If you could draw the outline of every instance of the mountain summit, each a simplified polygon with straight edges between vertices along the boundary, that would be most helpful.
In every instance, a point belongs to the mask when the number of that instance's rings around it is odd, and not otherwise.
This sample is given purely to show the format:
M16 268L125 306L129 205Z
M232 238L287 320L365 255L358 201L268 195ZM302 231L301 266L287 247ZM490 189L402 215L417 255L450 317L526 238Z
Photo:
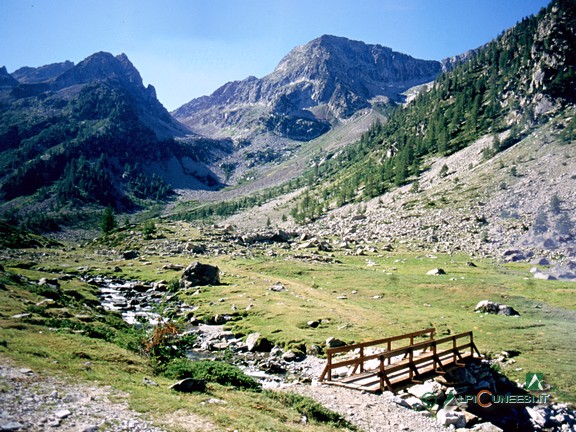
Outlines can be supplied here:
M348 118L361 109L401 100L401 93L411 87L433 80L442 70L441 62L420 60L379 45L372 45L335 36L324 35L302 46L297 47L284 57L272 73L260 79L253 77L225 84L211 95L194 99L172 113L176 118L197 132L212 136L225 128L241 135L269 132L279 136L302 141L310 140L326 132L332 125Z

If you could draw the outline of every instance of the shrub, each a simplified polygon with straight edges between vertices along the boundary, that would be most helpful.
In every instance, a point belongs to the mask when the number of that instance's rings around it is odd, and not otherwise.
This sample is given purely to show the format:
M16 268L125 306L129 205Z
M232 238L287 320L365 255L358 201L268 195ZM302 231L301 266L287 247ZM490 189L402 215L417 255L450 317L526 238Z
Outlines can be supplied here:
M247 375L235 366L219 361L194 361L184 358L179 358L171 361L167 366L164 375L169 378L176 379L192 378L208 382L217 383L222 385L235 387L239 389L259 391L261 389L259 383Z

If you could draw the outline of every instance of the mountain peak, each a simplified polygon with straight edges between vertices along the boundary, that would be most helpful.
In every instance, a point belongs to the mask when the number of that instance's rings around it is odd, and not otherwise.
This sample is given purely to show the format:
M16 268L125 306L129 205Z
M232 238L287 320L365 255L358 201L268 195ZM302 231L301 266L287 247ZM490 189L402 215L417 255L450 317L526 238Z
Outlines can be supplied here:
M329 124L348 118L361 109L370 108L375 100L388 102L401 99L400 94L412 86L433 80L441 71L441 64L435 61L419 60L380 45L371 45L341 37L330 35L323 35L306 44L294 48L280 62L272 73L260 79L247 79L226 84L214 92L211 96L195 99L173 112L177 118L202 133L211 134L210 127L216 134L218 129L239 126L249 134L253 131L261 130L262 123L273 134L304 141L311 139L325 132L330 128ZM233 108L234 116L226 115ZM260 118L254 122L255 116Z
M54 85L58 88L63 88L79 84L85 84L92 81L116 80L133 87L138 86L142 86L142 78L137 70L125 54L121 54L116 57L110 53L106 52L98 52L91 55L79 63L56 78Z

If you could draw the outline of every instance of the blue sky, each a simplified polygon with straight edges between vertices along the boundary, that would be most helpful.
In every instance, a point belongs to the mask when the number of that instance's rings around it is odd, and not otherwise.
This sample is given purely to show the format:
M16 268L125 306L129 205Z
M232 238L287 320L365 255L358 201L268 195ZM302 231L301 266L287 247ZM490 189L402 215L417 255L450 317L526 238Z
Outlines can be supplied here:
M271 72L281 59L295 46L304 44L325 33L383 45L418 58L439 60L477 47L489 41L524 17L535 13L548 4L548 0L163 0L0 0L0 66L5 65L10 73L22 66L37 66L68 60L77 63L94 52L107 51L115 54L126 53L141 74L145 83L155 85L159 100L171 111L193 98L210 93L228 81L242 79L250 75L261 77Z

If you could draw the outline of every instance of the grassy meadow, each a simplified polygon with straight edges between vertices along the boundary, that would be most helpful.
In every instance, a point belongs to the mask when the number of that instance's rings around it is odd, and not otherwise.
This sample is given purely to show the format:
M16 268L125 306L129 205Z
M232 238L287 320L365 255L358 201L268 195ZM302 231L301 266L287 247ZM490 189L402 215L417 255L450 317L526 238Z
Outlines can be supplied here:
M576 402L576 345L576 287L574 283L533 279L528 263L503 264L489 259L476 259L465 255L417 254L403 251L379 252L358 256L347 250L336 250L330 253L305 250L284 249L278 245L262 245L246 248L204 234L203 228L183 223L157 222L155 234L146 240L135 227L131 234L121 230L107 239L80 245L69 244L59 248L7 251L0 278L0 356L43 373L109 385L128 394L129 405L172 430L180 430L169 418L187 411L213 424L215 430L300 430L300 411L265 392L230 391L225 385L209 384L208 395L226 401L223 405L202 404L208 394L180 394L167 389L173 381L154 375L147 359L131 350L122 341L125 330L118 316L98 312L95 288L75 277L61 281L61 294L48 307L39 303L52 295L32 283L43 277L57 278L66 274L89 273L142 281L177 280L182 272L162 269L165 264L187 265L195 260L219 266L222 285L178 291L178 299L197 307L196 317L207 320L217 314L231 314L235 318L225 326L239 336L257 331L280 346L302 351L314 344L322 346L328 337L333 336L350 343L386 337L435 326L439 336L472 330L479 351L489 355L507 351L515 354L514 363L501 365L501 372L511 379L523 382L527 372L543 372L556 400ZM209 250L222 249L227 253L192 256L182 253L166 253L162 247L167 243L193 242L203 244ZM519 318L475 313L475 304L485 299L510 305L520 313ZM308 430L333 430L343 426L324 422L310 422ZM120 259L120 250L139 249L139 258L131 260ZM161 387L151 388L141 384L144 376L154 378ZM447 274L438 276L426 275L427 270L442 268ZM279 282L287 288L279 293L269 289ZM321 321L314 329L306 323L313 320ZM13 316L29 312L25 319Z

